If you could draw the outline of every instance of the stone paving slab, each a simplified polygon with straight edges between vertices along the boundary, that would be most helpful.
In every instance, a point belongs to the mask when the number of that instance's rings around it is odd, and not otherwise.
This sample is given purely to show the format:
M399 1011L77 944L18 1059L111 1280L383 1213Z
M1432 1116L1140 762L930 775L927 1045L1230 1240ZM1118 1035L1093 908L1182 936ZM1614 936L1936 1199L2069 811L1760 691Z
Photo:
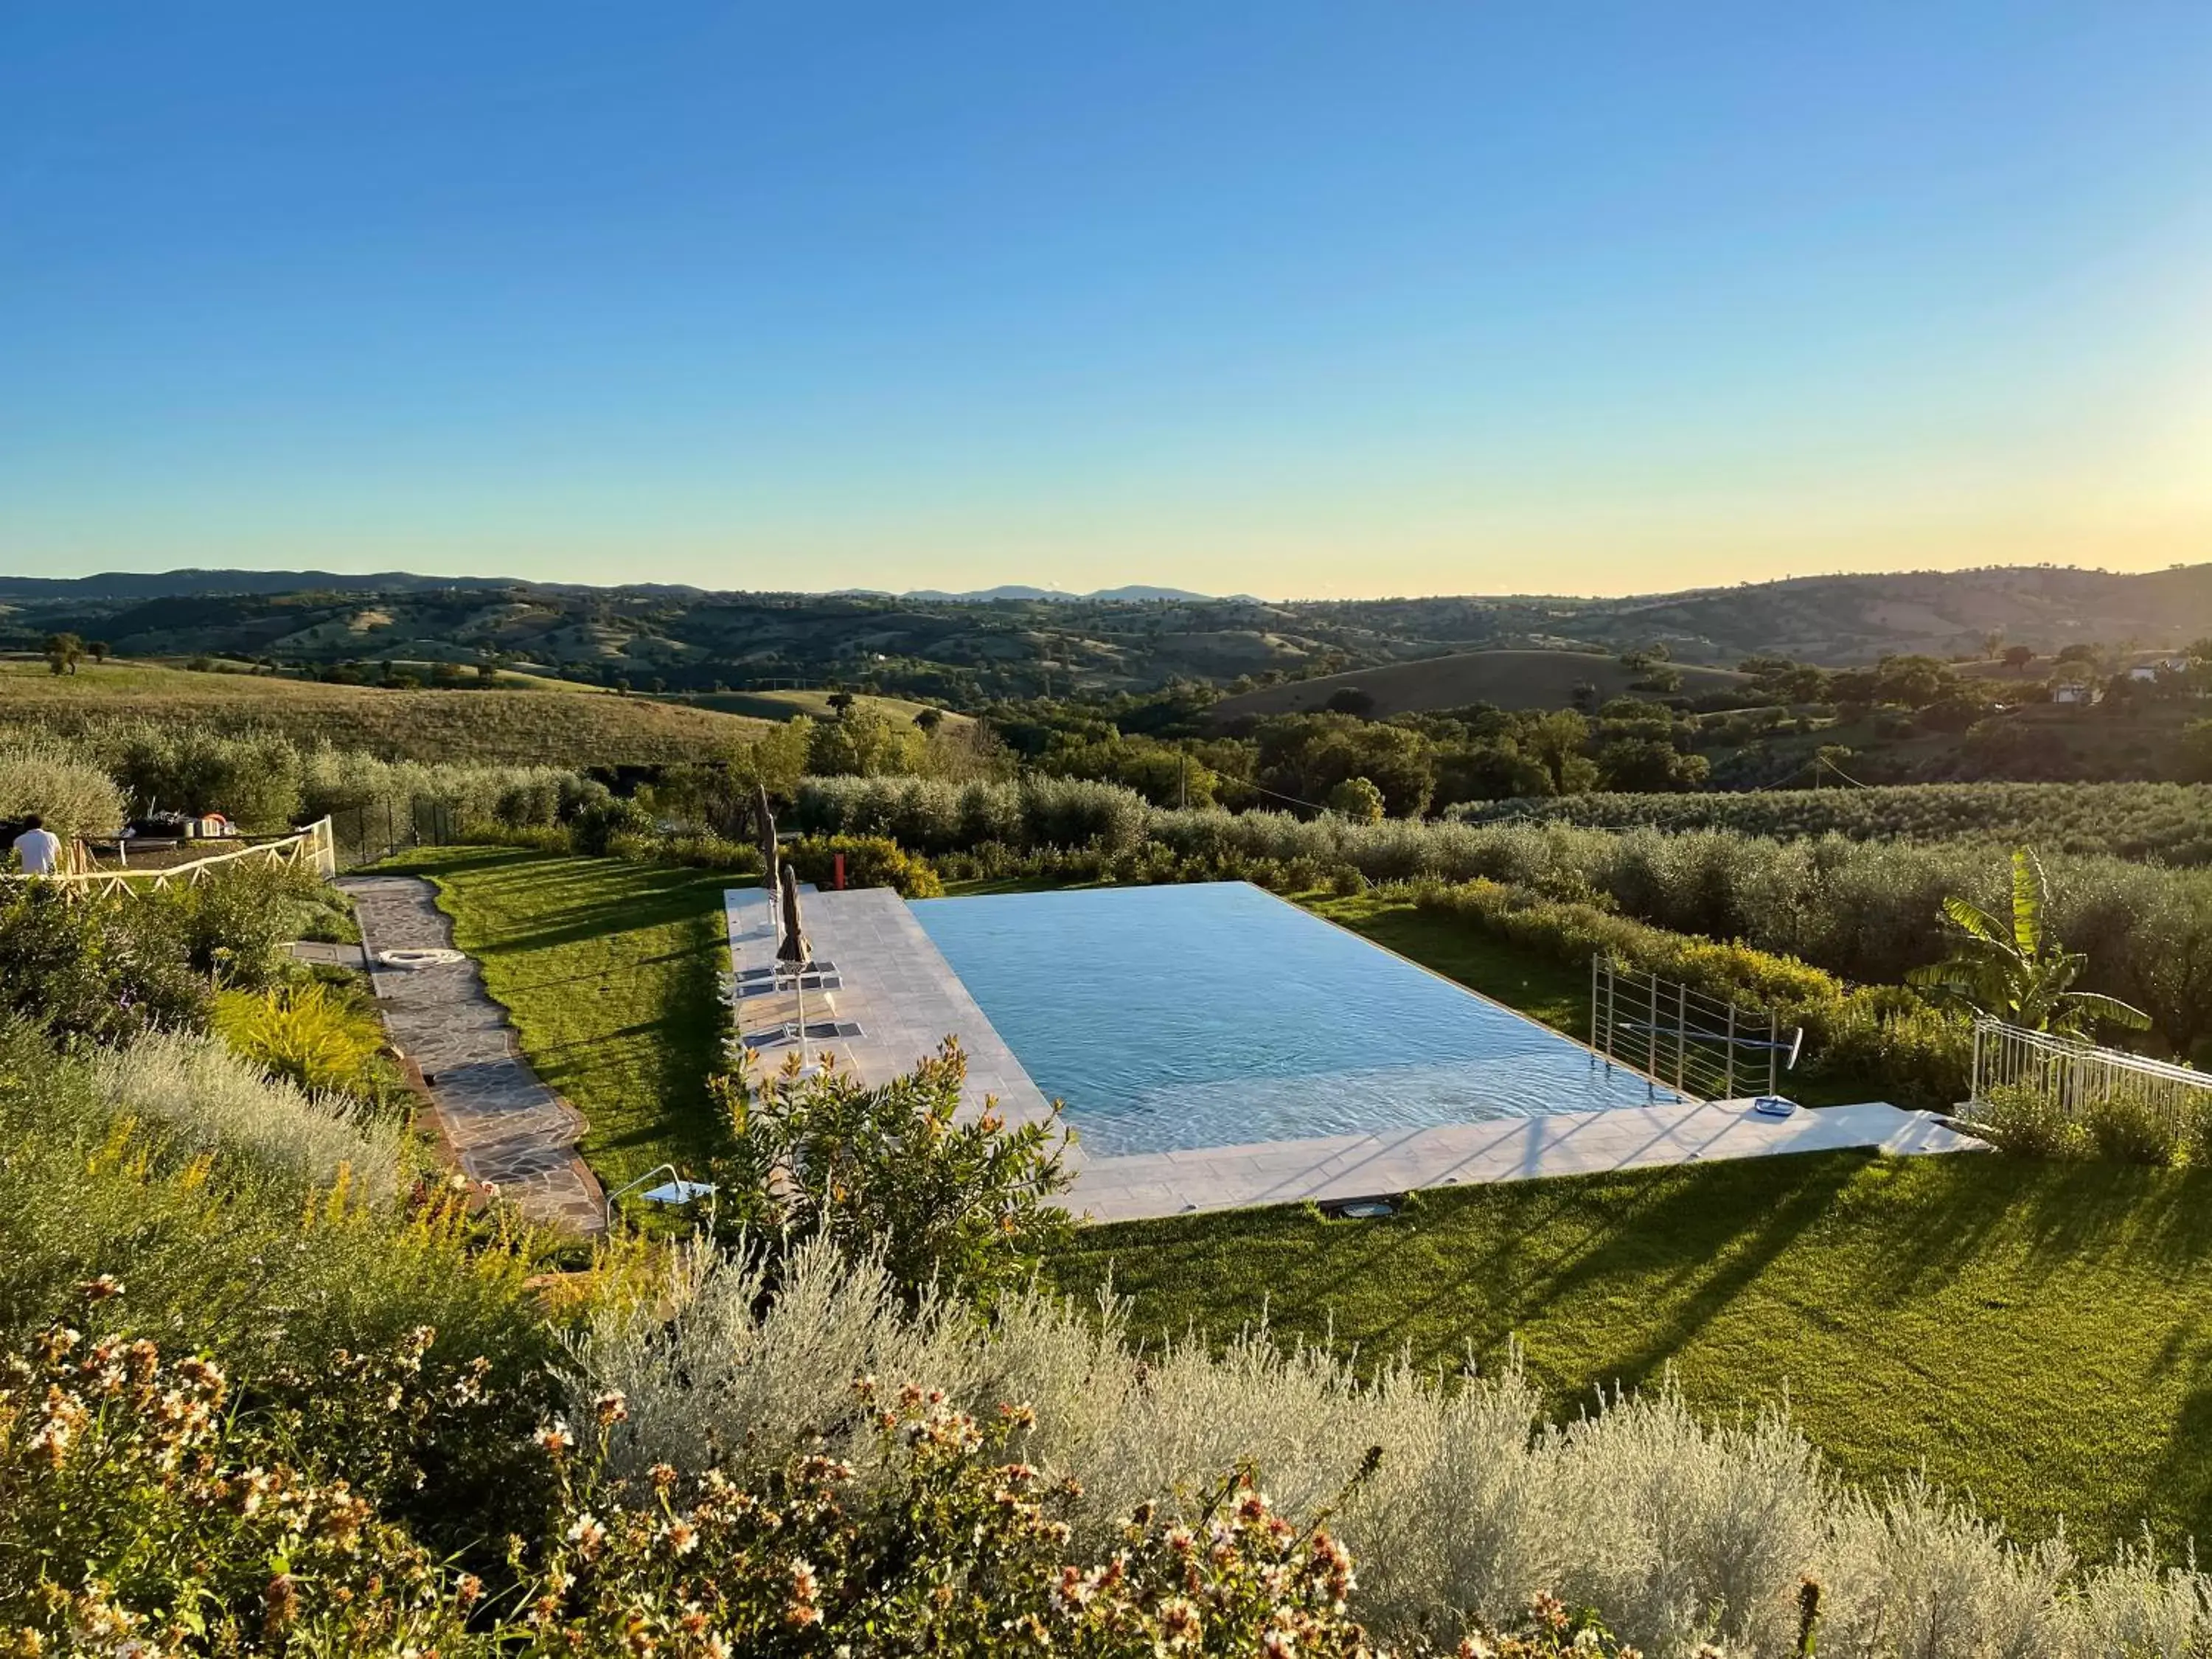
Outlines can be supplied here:
M538 1079L515 1045L506 1012L486 991L474 960L399 970L374 964L373 952L397 949L453 948L449 919L435 906L435 889L428 880L410 876L363 875L343 878L338 884L353 898L381 1012L394 1044L422 1069L434 1098L441 1131L468 1177L493 1184L535 1222L588 1235L605 1231L605 1200L599 1184L575 1151L586 1121Z
M1798 1111L1786 1119L1768 1118L1741 1100L1500 1119L1399 1131L1090 1159L1081 1169L1068 1203L1094 1223L1150 1218L1201 1211L1310 1201L1327 1203L1401 1194L1422 1188L1511 1181L1805 1152L1865 1148L1901 1156L1985 1149L1983 1143L1950 1128L1933 1115L1879 1103Z
M295 959L313 964L334 966L365 970L369 966L364 947L359 944L299 939L289 945L289 952Z
M859 1024L861 1035L814 1041L813 1048L830 1049L864 1082L878 1084L910 1070L951 1035L958 1038L969 1065L961 1110L979 1115L988 1096L1012 1123L1050 1119L1051 1106L894 889L871 888L801 894L802 922L816 959L834 963L842 983L836 992L805 996L808 1024L830 1018ZM733 973L773 963L777 935L774 908L765 889L727 889L725 905ZM747 998L736 1005L740 1032L759 1032L788 1024L795 1018L794 998L786 995ZM796 1045L787 1039L760 1044L755 1048L763 1066L776 1066Z

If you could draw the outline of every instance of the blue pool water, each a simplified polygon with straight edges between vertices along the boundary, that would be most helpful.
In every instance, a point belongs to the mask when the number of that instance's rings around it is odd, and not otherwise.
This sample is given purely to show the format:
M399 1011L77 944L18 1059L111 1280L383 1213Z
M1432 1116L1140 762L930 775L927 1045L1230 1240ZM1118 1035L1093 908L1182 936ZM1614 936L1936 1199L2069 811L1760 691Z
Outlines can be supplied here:
M1641 1078L1594 1064L1581 1046L1248 884L1225 883L1005 895L914 902L912 912L1041 1090L1061 1100L1091 1153L1104 1156L1376 1131L1382 1128L1644 1105L1652 1098Z

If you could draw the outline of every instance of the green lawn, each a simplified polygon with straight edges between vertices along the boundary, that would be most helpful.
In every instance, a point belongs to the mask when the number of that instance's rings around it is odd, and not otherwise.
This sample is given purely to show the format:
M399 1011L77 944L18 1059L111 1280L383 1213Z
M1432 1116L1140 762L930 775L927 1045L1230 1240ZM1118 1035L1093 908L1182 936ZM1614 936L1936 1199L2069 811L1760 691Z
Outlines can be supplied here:
M1982 1155L1906 1160L1841 1152L1426 1193L1389 1221L1326 1221L1307 1208L1276 1208L1085 1230L1053 1266L1065 1288L1088 1294L1107 1276L1135 1302L1139 1330L1230 1334L1265 1309L1278 1331L1351 1343L1369 1356L1408 1349L1422 1364L1455 1367L1468 1351L1493 1365L1516 1335L1559 1408L1604 1382L1655 1382L1672 1366L1695 1406L1718 1413L1788 1394L1797 1423L1850 1477L1874 1483L1925 1469L2027 1536L2048 1534L2063 1516L2078 1546L2100 1551L2148 1517L2169 1551L2184 1534L2212 1534L2212 1172L2033 1164Z
M1515 1338L1561 1411L1601 1382L1653 1382L1671 1366L1696 1405L1722 1413L1788 1394L1799 1424L1850 1477L1877 1483L1923 1468L2027 1535L2046 1534L2063 1515L2076 1542L2100 1551L2148 1516L2169 1549L2187 1532L2212 1533L2212 1172L2029 1164L1984 1156L1905 1161L1835 1153L1424 1194L1389 1222L1334 1222L1289 1207L1089 1230L1052 1263L1065 1288L1087 1293L1110 1273L1147 1334L1196 1326L1223 1335L1267 1310L1277 1328L1452 1367L1468 1352L1493 1364ZM542 1073L592 1120L585 1154L610 1182L703 1155L717 1136L702 1094L720 1029L713 976L721 965L721 875L493 848L421 849L397 864L437 878L461 945L478 957ZM1581 976L1400 904L1366 897L1313 900L1314 908L1571 1032L1584 1020Z
M430 876L439 886L441 907L453 918L456 943L480 961L488 990L507 1008L526 1054L543 1079L590 1120L581 1152L611 1190L665 1161L696 1171L720 1133L705 1095L704 1080L718 1063L723 1018L715 975L726 969L723 890L742 879L720 873L478 846L415 849L380 867Z

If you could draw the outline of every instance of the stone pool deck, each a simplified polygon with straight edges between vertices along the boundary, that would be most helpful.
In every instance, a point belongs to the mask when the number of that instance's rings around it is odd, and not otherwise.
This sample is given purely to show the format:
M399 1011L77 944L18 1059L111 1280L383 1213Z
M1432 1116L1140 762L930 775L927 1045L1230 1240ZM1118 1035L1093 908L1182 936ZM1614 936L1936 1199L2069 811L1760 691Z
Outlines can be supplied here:
M951 1035L958 1038L968 1065L962 1112L979 1115L988 1097L1012 1123L1050 1118L1051 1106L897 894L888 887L826 892L801 889L801 920L816 961L834 964L842 981L836 991L805 993L806 1019L810 1032L824 1022L858 1025L859 1034L814 1037L812 1049L831 1052L864 1083L880 1084L910 1070ZM733 975L773 964L777 936L774 908L764 888L727 889L725 902ZM797 1000L789 993L739 999L734 1006L739 1035L759 1034L795 1021ZM763 1067L779 1066L797 1045L787 1037L756 1043L754 1050Z
M1310 1201L1324 1204L1393 1195L1419 1188L1531 1179L1807 1152L1861 1149L1915 1156L1981 1149L1984 1144L1949 1128L1931 1114L1875 1103L1800 1110L1782 1120L1755 1114L1748 1100L1638 1107L1528 1118L1505 1118L1415 1129L1090 1159L1081 1168L1068 1203L1094 1223L1155 1218L1196 1212Z

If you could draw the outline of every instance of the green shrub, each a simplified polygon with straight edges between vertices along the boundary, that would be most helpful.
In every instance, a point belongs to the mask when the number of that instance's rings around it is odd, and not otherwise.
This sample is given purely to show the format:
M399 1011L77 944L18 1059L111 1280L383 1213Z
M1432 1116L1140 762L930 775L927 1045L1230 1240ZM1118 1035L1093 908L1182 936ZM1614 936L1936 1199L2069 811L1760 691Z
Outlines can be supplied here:
M274 982L288 965L287 945L301 935L317 906L320 879L309 866L241 860L212 867L194 882L173 884L138 899L139 904L173 913L187 961L196 971L234 988L258 989Z
M1330 787L1326 802L1328 810L1352 822L1363 824L1378 823L1384 817L1385 804L1382 791L1370 780L1357 776L1345 779Z
M795 869L801 879L826 889L834 884L838 856L843 856L843 884L850 888L890 886L908 899L939 896L945 891L940 878L925 859L881 836L835 835L802 838L783 849L783 858Z
M1450 887L1429 883L1415 890L1418 908L1470 921L1486 932L1571 963L1586 963L1595 954L1606 954L1625 967L1680 980L1715 995L1759 1004L1795 1019L1841 1005L1845 990L1837 977L1790 957L1649 926L1583 902L1550 899L1532 891L1483 878Z
M57 1036L118 1043L154 1028L201 1029L208 1018L210 987L190 966L184 920L174 907L127 892L74 892L52 882L0 882L0 1010L35 1022Z
M362 1096L374 1091L374 1063L385 1042L382 1024L374 1010L361 1008L321 982L305 981L259 992L227 991L217 994L213 1011L213 1028L235 1052L304 1089Z
M2057 1100L2043 1091L2021 1085L1997 1085L1968 1104L1960 1114L1960 1121L1970 1132L2009 1153L2037 1158L2077 1158L2087 1156L2093 1145L2084 1127L2064 1111Z
M677 835L618 835L609 842L609 854L636 862L722 871L736 876L759 877L765 866L760 848L749 843L704 832Z
M2139 1097L2123 1094L2091 1103L2081 1114L2083 1127L2099 1155L2109 1160L2164 1167L2178 1162L2188 1142L2187 1125L2172 1113Z
M1879 1080L1893 1104L1946 1111L1966 1097L1971 1086L1973 1036L1972 1022L1953 1012L1932 1008L1914 994L1893 986L1851 988L1839 1006L1820 1019L1805 1019L1809 1052L1803 1064L1810 1074Z
M650 813L635 800L611 796L580 808L568 824L574 852L585 856L607 856L617 837L649 836L654 827Z
M1896 1104L1943 1109L1964 1097L1968 1086L1972 1053L1972 1024L1893 988L1847 988L1837 977L1796 959L1653 927L1586 903L1549 899L1528 889L1480 879L1452 886L1425 883L1415 890L1419 908L1464 920L1492 935L1578 966L1599 953L1632 970L1674 979L1715 997L1771 1009L1784 1025L1805 1028L1808 1072L1878 1082Z
M301 807L301 759L298 750L287 738L264 732L224 736L198 726L146 722L113 732L104 739L117 778L144 808L199 814L222 812L245 830L258 833L281 832L293 823Z
M817 1076L798 1076L795 1057L783 1072L762 1077L745 1070L714 1079L710 1087L727 1117L732 1139L720 1183L733 1221L795 1241L826 1236L851 1255L879 1254L888 1273L913 1295L933 1283L983 1301L1030 1279L1048 1247L1066 1237L1072 1220L1053 1200L1073 1182L1062 1156L1072 1138L1055 1121L1010 1126L994 1108L963 1122L959 1112L966 1064L957 1042L948 1037L939 1054L885 1085L867 1086L828 1059Z
M0 823L15 823L28 814L39 814L47 828L63 838L115 833L124 823L125 810L121 792L106 771L74 747L40 737L20 740L12 735L4 749L0 749Z
M378 1402L318 1388L331 1353L385 1351L426 1327L435 1337L420 1360L422 1387L434 1392L470 1387L479 1357L489 1364L483 1382L507 1392L514 1404L504 1430L483 1435L464 1419L404 1432L401 1447L427 1476L394 1480L393 1505L417 1520L419 1535L454 1546L529 1518L508 1468L512 1448L544 1411L560 1341L528 1286L539 1250L529 1236L484 1229L442 1185L373 1202L367 1172L301 1182L307 1162L328 1165L331 1134L317 1129L290 1086L234 1079L214 1089L211 1069L171 1078L158 1041L106 1054L60 1054L31 1030L0 1030L0 1345L13 1346L59 1319L97 1336L127 1328L157 1330L180 1352L200 1352L264 1391L295 1378L300 1420L286 1431L294 1461L333 1464L403 1431ZM82 1310L76 1288L106 1273L128 1285L128 1316ZM211 1058L245 1069L216 1047Z

